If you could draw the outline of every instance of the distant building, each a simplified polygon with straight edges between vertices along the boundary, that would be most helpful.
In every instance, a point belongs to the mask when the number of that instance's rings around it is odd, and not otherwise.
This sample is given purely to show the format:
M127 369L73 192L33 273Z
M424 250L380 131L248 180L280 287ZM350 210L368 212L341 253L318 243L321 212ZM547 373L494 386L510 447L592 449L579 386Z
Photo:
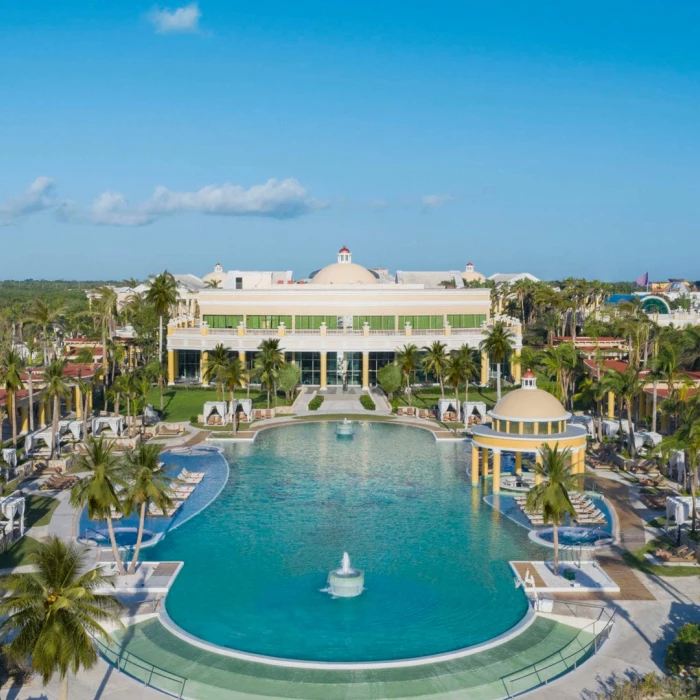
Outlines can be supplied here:
M540 282L540 279L529 273L523 272L521 273L496 273L488 277L488 279L498 285L505 283L512 284L520 280L526 279L535 282Z
M484 282L486 278L483 274L475 270L474 266L472 262L468 262L465 267L465 270L461 274L462 279L467 283L471 283L475 281Z

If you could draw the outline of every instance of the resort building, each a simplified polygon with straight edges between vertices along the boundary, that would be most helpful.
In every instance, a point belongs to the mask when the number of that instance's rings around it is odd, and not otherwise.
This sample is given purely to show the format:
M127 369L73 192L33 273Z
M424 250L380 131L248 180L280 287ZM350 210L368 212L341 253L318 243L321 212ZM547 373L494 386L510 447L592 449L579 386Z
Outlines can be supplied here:
M167 339L169 382L199 382L204 375L209 353L218 343L228 347L252 368L261 340L278 337L287 359L300 365L302 383L321 387L343 384L359 386L366 389L375 384L377 370L394 360L396 351L405 344L416 344L419 348L440 340L451 350L466 344L477 349L491 322L489 288L444 287L408 278L399 273L395 282L354 262L350 250L342 246L335 262L314 273L302 283L294 283L291 273L223 273L219 265L215 280L224 280L221 287L204 287L196 293L196 313L191 312L192 306L181 307L169 326ZM521 326L513 319L514 355L519 355L522 344ZM511 370L514 381L519 382L519 364L514 362ZM484 363L481 384L489 382ZM261 283L247 284L246 280L257 280Z
M522 387L509 393L500 400L490 412L492 423L473 426L472 459L471 477L473 486L478 484L480 475L487 478L489 468L489 451L492 455L493 477L493 490L495 494L501 490L501 471L502 453L515 454L515 474L522 474L522 454L534 454L536 463L541 463L541 447L546 444L553 448L558 445L560 450L569 449L571 453L572 472L583 475L586 443L586 428L568 423L571 415L552 394L537 388L535 374L528 369L522 376ZM534 483L539 483L542 479L536 474Z

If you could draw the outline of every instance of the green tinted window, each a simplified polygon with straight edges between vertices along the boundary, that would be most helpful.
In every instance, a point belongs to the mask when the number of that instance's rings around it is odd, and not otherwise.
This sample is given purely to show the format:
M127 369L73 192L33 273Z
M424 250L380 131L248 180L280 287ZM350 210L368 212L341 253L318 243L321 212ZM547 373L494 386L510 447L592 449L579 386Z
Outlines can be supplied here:
M243 315L203 315L203 321L207 323L210 328L237 328L243 320Z

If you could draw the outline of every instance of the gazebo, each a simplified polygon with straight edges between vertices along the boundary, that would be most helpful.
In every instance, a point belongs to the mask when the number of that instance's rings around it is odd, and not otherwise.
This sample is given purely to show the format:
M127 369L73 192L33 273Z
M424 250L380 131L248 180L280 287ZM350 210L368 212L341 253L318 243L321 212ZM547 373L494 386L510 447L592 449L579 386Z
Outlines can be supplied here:
M221 425L226 425L228 421L228 407L226 401L209 401L204 403L203 412L203 421L205 426L212 424ZM218 422L216 419L218 417Z
M522 377L522 388L509 393L500 400L490 413L492 420L491 426L477 425L473 427L471 474L472 486L478 486L481 466L482 477L488 477L489 451L493 456L493 492L500 492L501 454L507 452L515 453L515 472L522 473L522 453L534 453L537 463L541 463L541 449L545 444L571 450L573 473L583 473L587 428L567 423L572 416L553 395L537 388L535 374L529 369ZM536 475L535 484L542 480Z

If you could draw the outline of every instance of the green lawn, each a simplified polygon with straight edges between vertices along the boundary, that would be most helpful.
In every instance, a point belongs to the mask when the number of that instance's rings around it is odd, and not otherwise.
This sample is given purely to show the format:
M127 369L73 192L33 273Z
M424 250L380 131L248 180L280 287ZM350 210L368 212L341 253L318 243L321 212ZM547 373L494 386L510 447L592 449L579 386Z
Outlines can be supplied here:
M10 548L7 552L0 554L0 569L12 568L30 563L29 558L32 552L36 551L39 546L39 542L31 537L26 536Z
M34 526L41 526L48 525L55 510L59 503L58 499L47 496L39 495L28 495L26 498L25 523L27 528Z
M439 387L432 387L416 388L412 391L411 402L412 406L419 408L431 408L436 405L441 396ZM482 389L470 386L469 393L469 401L484 401L489 409L495 405L496 401L496 391L488 389ZM392 407L395 408L401 405L406 406L408 405L407 397L403 393L399 395L394 395L392 402ZM449 399L453 399L455 395L454 390L446 388L445 394L445 398ZM460 401L464 402L465 395L463 387L460 391ZM504 387L501 394L507 393Z

